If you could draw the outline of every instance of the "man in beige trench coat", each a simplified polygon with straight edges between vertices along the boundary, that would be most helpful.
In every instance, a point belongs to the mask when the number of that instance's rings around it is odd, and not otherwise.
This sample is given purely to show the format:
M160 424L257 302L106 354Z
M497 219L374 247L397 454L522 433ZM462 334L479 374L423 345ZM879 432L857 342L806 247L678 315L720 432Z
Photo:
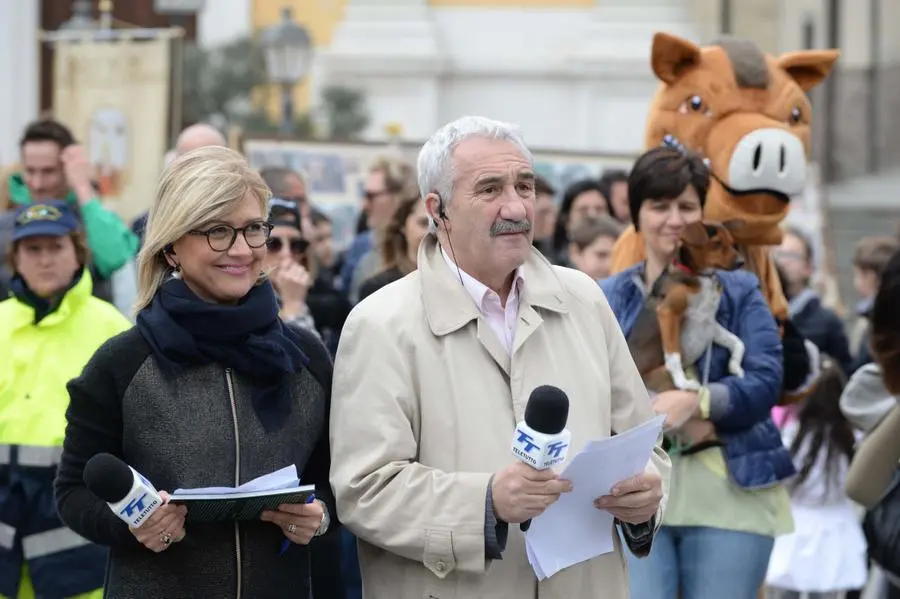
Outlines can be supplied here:
M570 397L571 457L589 441L631 428L654 417L648 397L607 300L594 280L575 270L552 266L531 246L535 199L533 157L514 127L479 117L465 117L443 127L423 146L418 161L419 187L436 230L425 237L418 251L418 270L373 294L355 308L343 328L335 365L331 418L332 478L340 519L357 536L365 599L626 599L628 595L623 549L615 534L615 551L570 567L539 583L527 559L519 523L537 516L571 486L551 470L537 471L513 459L510 448L514 427L522 418L530 391L541 385L556 385ZM670 462L658 445L643 474L622 482L594 505L615 515L633 552L645 555L663 515Z

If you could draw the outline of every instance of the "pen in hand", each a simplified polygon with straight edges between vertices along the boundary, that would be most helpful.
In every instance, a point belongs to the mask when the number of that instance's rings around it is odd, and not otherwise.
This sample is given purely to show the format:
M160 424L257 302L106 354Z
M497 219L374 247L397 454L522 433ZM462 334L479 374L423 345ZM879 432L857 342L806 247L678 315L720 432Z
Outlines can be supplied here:
M291 545L292 543L289 538L285 538L282 543L281 548L279 552L279 556L284 555ZM309 504L316 500L315 494L310 494L305 504Z

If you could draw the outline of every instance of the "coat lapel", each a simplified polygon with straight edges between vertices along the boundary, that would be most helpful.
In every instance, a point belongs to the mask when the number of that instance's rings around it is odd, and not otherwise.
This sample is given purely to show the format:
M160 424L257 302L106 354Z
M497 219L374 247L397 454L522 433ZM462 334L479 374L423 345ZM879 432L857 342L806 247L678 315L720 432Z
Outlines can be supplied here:
M428 233L419 248L418 262L424 307L429 327L435 336L447 335L466 326L473 320L477 321L477 337L480 343L509 378L511 371L511 358L456 274L449 267L441 254L437 236ZM525 265L512 356L516 354L524 344L539 328L543 322L541 311L567 313L569 309L564 298L563 288L550 264L540 252L533 248Z

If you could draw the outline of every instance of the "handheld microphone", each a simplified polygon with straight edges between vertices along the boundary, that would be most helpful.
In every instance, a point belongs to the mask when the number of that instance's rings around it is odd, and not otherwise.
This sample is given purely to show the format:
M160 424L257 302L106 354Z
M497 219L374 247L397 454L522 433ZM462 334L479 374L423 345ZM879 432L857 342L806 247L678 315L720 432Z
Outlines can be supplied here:
M569 400L565 392L554 386L545 385L536 388L530 395L525 412L524 421L518 424L513 437L512 452L516 458L538 470L543 470L565 461L571 438L570 432L565 429L569 408ZM531 520L519 524L523 532L528 530Z
M108 453L100 453L89 459L83 471L83 480L90 491L106 502L114 514L133 528L139 528L154 511L163 505L162 499L151 483L143 476L120 459Z
M524 421L517 424L512 445L512 452L521 461L540 471L565 461L571 436L565 428L568 416L569 402L567 395L557 387L546 385L536 388L530 395L525 412Z

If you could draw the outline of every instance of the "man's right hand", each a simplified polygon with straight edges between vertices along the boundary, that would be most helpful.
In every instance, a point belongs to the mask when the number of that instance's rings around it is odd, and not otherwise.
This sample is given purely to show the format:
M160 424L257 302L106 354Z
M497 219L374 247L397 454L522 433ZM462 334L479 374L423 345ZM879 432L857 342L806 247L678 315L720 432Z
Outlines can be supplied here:
M548 507L558 499L561 493L569 492L573 489L570 482L562 479L551 469L537 470L521 462L515 463L495 474L492 484L492 500L495 513L501 521L512 524L521 523L538 516Z

